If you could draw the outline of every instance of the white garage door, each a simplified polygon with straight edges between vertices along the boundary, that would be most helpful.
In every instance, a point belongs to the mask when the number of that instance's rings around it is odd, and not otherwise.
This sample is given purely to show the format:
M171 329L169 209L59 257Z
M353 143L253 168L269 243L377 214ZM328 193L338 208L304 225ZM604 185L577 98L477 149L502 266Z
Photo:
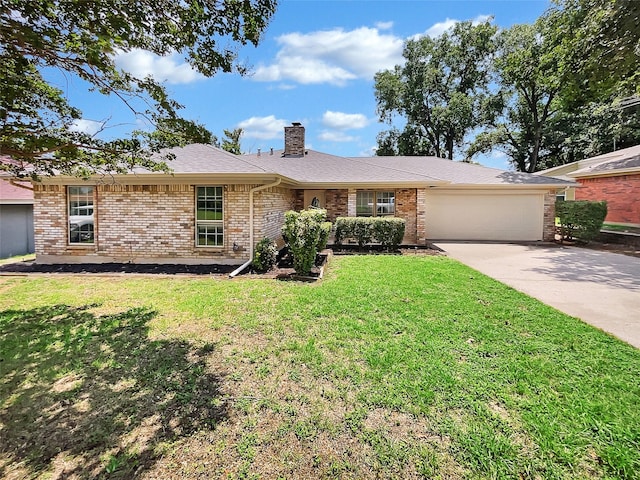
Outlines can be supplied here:
M467 240L524 241L542 240L543 232L544 195L540 193L497 193L476 191L436 192L432 191L427 196L426 214L427 234L428 239Z

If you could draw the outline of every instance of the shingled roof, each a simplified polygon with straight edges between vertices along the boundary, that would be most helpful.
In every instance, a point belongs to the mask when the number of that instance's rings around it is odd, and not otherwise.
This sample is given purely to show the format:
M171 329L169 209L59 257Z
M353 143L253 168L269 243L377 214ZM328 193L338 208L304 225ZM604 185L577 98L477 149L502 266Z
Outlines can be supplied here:
M0 204L32 204L34 200L34 197L30 182L10 182L8 178L0 178Z
M634 146L581 160L552 168L536 173L540 175L552 176L556 178L569 179L593 176L623 174L635 172L640 172L640 145Z
M294 185L329 187L333 185L369 185L474 186L499 186L564 187L574 183L556 178L507 171L434 157L342 157L306 149L304 155L285 156L282 150L278 150L237 156L209 145L195 144L168 150L175 158L168 163L174 174L200 174L204 175L229 174L248 177L257 174L279 176Z

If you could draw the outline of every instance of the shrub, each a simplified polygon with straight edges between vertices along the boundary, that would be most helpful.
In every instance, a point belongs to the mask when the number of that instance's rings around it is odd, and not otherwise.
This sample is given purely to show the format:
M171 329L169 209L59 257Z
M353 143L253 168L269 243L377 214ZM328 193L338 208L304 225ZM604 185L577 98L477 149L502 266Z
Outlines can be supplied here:
M265 237L256 246L252 265L256 271L263 273L268 271L276 264L278 249L276 243L272 240Z
M325 222L326 218L326 210L320 209L311 209L299 212L289 211L285 213L285 222L282 229L282 233L288 244L293 258L294 270L301 275L305 275L309 274L314 264L319 249L325 247L331 228L331 222Z
M405 220L400 218L390 217L338 217L336 221L335 241L338 246L345 240L350 238L355 240L361 249L366 244L374 241L378 242L385 248L397 249L401 242L405 231Z
M576 238L585 241L589 241L596 237L600 231L607 213L607 205L605 201L598 202L590 201L560 201L556 203L556 214L559 219L562 240Z
M328 242L329 236L331 232L332 224L331 222L322 222L320 226L321 229L319 241L317 246L318 252L326 248Z
M338 217L336 220L335 243L340 246L345 239L355 239L360 248L371 241L372 237L371 230L371 217Z
M390 217L384 217L382 218L376 218L373 224L373 238L377 241L384 247L388 249L396 250L401 243L405 232L405 220L400 218Z

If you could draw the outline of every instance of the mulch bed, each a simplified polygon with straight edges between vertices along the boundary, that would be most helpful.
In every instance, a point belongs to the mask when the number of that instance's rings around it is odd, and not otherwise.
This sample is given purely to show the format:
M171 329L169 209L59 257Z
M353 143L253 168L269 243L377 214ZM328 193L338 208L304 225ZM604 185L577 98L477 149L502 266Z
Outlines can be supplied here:
M38 264L34 262L17 262L0 266L0 273L26 274L31 273L42 273L79 274L83 273L96 274L157 274L174 275L178 274L197 275L217 275L230 273L238 266L213 264L209 265L152 264L116 263L84 264Z
M170 275L227 275L235 270L238 266L217 264L203 265L157 264L115 263L52 264L39 264L32 261L11 263L0 266L0 274L28 274L32 273L51 274L147 274ZM315 266L308 277L299 277L295 273L291 256L284 250L279 256L277 265L270 272L259 274L248 267L241 275L258 276L262 278L273 278L311 281L320 277L321 267L327 262L328 254L324 253L319 254ZM425 246L416 247L402 246L399 251L389 252L378 246L368 246L363 250L354 245L344 245L340 247L334 247L333 254L342 255L356 254L363 255L381 254L396 255L441 255L442 251L435 247Z

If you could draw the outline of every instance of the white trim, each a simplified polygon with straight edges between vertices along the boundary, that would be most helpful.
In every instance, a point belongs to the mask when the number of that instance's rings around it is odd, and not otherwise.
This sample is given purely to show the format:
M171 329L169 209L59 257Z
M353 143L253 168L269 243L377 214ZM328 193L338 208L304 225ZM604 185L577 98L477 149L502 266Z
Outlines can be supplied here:
M224 204L225 200L225 186L223 185L199 184L201 185L194 185L194 246L198 249L206 248L220 250L225 248L226 239L227 239L225 232L225 208ZM221 188L222 192L222 219L218 220L205 220L199 221L197 217L198 213L198 188ZM198 226L200 222L203 225L222 226L222 245L202 245L198 244Z
M0 199L0 205L33 205L35 200L31 199Z
M66 197L66 220L67 242L67 246L72 247L87 247L91 248L96 246L96 235L97 203L96 199L97 191L96 187L92 185L79 185L67 185L65 189ZM93 212L91 216L93 223L93 242L71 242L71 232L70 227L71 223L70 218L70 205L71 199L70 188L88 188L91 187L91 198L92 202L91 207ZM81 196L77 195L75 196L79 197Z

